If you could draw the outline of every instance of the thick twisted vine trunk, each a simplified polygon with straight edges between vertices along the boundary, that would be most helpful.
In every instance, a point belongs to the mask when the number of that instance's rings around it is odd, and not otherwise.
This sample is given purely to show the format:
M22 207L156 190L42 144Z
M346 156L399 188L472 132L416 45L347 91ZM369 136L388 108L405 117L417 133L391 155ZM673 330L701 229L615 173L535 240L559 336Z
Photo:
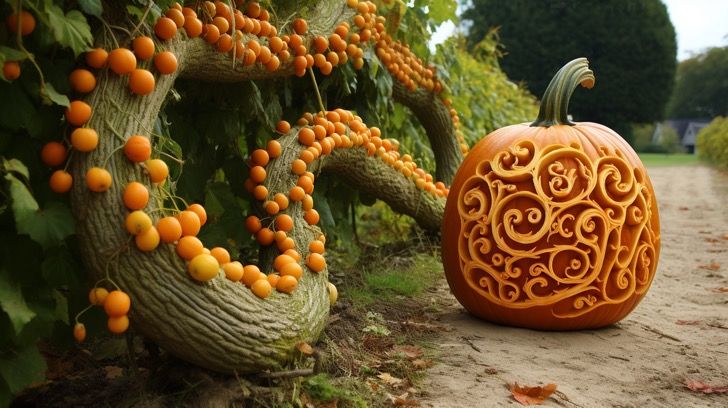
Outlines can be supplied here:
M437 95L422 89L411 92L396 80L393 87L393 96L394 100L410 108L425 129L436 161L436 171L435 178L449 185L452 181L463 158L454 130L453 122L448 109Z
M177 76L227 82L292 75L291 62L285 63L276 73L259 66L233 66L229 57L215 51L200 39L181 39L184 35L178 33L177 38L163 45L177 56L179 68L175 74L159 76L153 93L143 97L131 95L128 90L127 79L105 71L99 75L97 88L86 99L95 111L88 125L97 130L101 141L92 153L75 155L70 169L75 180L83 180L87 170L94 166L104 167L112 173L113 185L105 194L88 191L84 182L74 183L72 201L81 251L89 269L98 280L108 276L132 298L131 319L136 330L177 356L207 368L223 372L250 372L280 368L294 356L296 344L303 341L314 341L323 329L328 316L327 271L316 274L306 269L297 289L291 294L276 293L265 299L260 299L241 283L227 280L222 275L204 284L190 279L183 260L175 253L173 245L162 244L155 251L147 253L139 251L123 227L127 211L121 201L123 187L133 180L152 186L143 166L129 162L119 150L126 138L134 134L151 135L160 110ZM439 230L445 201L416 188L413 182L375 157L368 157L365 149L355 148L336 152L312 164L322 170L335 172L346 178L354 185L387 202L398 211L411 215L423 228ZM298 157L300 146L293 131L279 139L283 149L282 155L269 164L266 184L270 191L287 191L297 182L290 170L292 161ZM329 34L335 25L351 16L344 2L318 2L309 20L318 21L317 31ZM296 226L289 235L296 242L298 252L305 258L308 253L307 243L319 235L321 231L305 222L300 203L293 203L288 211ZM269 272L274 251L262 251L260 266L263 272ZM149 214L157 214L162 203L151 201L146 209ZM414 103L410 97L402 101L418 113L425 107ZM454 166L451 157L442 162ZM443 134L441 138L454 139L451 134Z

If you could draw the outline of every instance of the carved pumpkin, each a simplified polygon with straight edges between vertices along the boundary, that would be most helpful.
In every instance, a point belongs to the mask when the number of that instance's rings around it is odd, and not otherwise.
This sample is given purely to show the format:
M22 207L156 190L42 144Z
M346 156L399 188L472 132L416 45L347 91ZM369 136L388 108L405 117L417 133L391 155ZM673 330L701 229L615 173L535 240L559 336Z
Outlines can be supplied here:
M633 149L615 131L596 123L572 123L567 116L568 100L578 84L591 88L595 80L586 58L569 62L553 78L543 97L538 119L531 124L518 124L496 130L476 144L459 168L451 188L445 210L442 238L443 261L448 282L456 298L472 314L495 323L543 330L570 330L602 327L617 322L633 310L649 288L656 270L660 246L658 208L647 172Z

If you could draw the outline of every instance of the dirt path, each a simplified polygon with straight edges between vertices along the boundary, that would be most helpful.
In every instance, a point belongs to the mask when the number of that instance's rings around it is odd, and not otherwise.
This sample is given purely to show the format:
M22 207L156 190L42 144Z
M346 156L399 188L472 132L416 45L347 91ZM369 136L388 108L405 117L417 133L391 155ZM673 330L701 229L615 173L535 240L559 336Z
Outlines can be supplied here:
M542 406L564 407L728 407L728 394L705 395L686 389L685 379L695 379L715 385L728 385L728 295L714 290L728 285L728 176L703 166L688 167L661 167L649 169L659 204L662 229L662 252L656 277L646 297L633 313L617 325L602 330L562 333L541 332L496 326L476 319L467 314L454 299L439 315L439 323L448 328L440 340L438 362L430 369L422 389L429 391L421 400L423 406L442 407L486 407L517 406L505 384L515 382L529 385L558 384L558 392ZM691 324L677 324L687 320Z

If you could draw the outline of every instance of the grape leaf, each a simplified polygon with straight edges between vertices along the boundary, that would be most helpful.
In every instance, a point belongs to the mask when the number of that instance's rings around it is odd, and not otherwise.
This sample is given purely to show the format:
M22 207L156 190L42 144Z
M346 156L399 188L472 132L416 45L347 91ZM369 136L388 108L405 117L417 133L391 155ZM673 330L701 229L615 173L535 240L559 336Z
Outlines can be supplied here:
M13 159L7 160L3 159L3 166L6 172L14 172L18 173L22 175L27 179L29 179L29 172L27 168L21 161L17 159Z
M9 316L16 334L20 333L24 326L37 315L29 308L24 299L20 287L16 283L11 281L9 274L4 269L0 271L0 306Z
M435 24L439 24L449 20L455 21L456 15L457 2L453 0L446 0L442 1L434 1L429 4L429 18L432 19Z
M34 240L46 248L53 246L74 232L73 218L68 208L64 204L57 202L49 202L44 210L40 208L25 184L11 174L6 174L5 179L9 181L12 200L12 207L18 233L27 234Z
M45 104L49 105L54 104L60 105L66 107L70 105L69 98L65 95L58 92L53 86L50 82L45 82L40 91L42 97Z
M25 348L14 353L9 353L0 358L0 373L6 382L9 388L11 393L15 394L34 382L43 380L46 367L45 361L33 343Z
M76 56L89 49L93 41L93 38L87 21L84 15L78 10L72 10L64 15L63 10L59 7L53 4L53 0L45 0L45 11L50 22L55 39L62 45L71 48Z
M19 50L14 49L6 46L0 46L0 63L3 63L5 61L21 61L27 59L27 54Z
M103 11L103 7L101 1L102 0L78 0L79 5L82 10L87 14L93 15L97 17L100 17Z

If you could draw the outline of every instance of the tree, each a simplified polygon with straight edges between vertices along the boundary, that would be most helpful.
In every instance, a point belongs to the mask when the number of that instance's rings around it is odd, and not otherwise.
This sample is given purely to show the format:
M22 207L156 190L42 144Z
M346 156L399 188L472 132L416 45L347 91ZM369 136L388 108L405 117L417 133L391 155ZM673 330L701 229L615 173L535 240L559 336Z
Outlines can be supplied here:
M720 115L728 115L728 47L714 47L704 53L683 61L678 64L675 89L671 99L668 112L671 118L713 118Z
M580 94L575 96L573 112L575 119L598 122L613 128L627 138L630 123L643 123L662 119L672 89L676 51L675 33L665 6L658 0L641 1L637 2L589 0L585 1L569 0L546 2L522 0L473 0L473 6L465 11L463 18L471 21L468 37L470 44L475 44L493 27L499 27L498 33L505 49L505 55L500 64L511 79L523 82L534 95L542 95L551 77L565 62L577 57L587 57L598 76L597 81L601 84L588 95Z
M35 346L37 339L51 337L55 327L83 339L86 306L103 304L112 333L125 333L127 326L181 358L212 370L241 373L280 368L293 361L298 343L315 340L325 325L334 291L329 286L319 219L344 219L327 204L336 199L356 204L359 193L385 201L395 210L411 216L424 230L439 231L448 184L467 149L454 105L465 104L471 111L482 99L452 100L443 78L449 74L426 63L415 53L426 54L427 27L433 23L421 10L347 0L277 2L271 9L254 2L218 2L128 1L38 2L27 0L0 7L9 22L0 32L0 63L5 67L0 85L0 146L3 204L0 208L0 308L0 406L27 384L43 379L43 360ZM492 73L476 86L499 89L503 99L488 94L488 104L520 106L497 117L502 122L526 121L533 100L522 90L508 84L497 68L466 61L474 69L452 75L464 84L483 67ZM495 118L472 121L492 130ZM405 150L418 152L419 165ZM457 64L457 53L442 58ZM399 142L392 135L408 135Z

